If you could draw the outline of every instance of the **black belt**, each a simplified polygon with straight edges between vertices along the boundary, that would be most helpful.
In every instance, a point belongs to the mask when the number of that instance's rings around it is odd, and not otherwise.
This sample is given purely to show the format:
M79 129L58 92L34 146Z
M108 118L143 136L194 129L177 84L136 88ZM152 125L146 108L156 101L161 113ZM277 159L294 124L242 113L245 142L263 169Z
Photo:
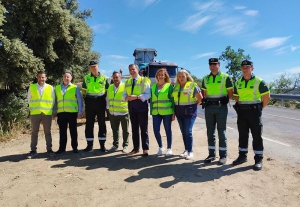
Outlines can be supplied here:
M208 101L206 106L215 105L219 105L217 106L224 105L228 105L226 104L221 104L221 102L219 101Z
M255 110L259 107L258 104L250 104L248 105L239 105L238 108L240 110L251 110L255 109Z
M103 95L101 96L86 96L85 99L89 99L94 100L105 98L105 96Z

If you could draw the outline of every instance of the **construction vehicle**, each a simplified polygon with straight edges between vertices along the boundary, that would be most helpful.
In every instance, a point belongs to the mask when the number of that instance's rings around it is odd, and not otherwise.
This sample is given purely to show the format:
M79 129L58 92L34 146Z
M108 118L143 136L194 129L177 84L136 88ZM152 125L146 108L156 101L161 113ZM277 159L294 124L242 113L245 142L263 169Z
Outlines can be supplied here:
M174 84L177 72L178 72L178 66L176 63L170 62L165 62L157 61L154 59L157 55L157 51L155 49L149 48L137 48L136 50L135 48L133 55L135 58L134 63L138 65L140 70L141 71L142 71L143 76L148 77L151 81L152 84L156 82L155 76L157 71L161 68L166 68L171 80L171 83Z

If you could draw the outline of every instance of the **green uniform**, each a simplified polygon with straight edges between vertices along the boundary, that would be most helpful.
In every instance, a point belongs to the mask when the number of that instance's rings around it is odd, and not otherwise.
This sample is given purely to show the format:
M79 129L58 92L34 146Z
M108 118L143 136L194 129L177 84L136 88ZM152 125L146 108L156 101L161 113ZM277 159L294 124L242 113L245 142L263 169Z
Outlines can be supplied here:
M233 85L231 80L228 74L220 72L216 75L210 74L203 78L202 87L201 89L206 92L206 96L207 102L205 109L205 116L207 131L208 146L209 156L215 157L216 153L215 152L216 150L215 143L216 145L215 130L217 126L219 141L219 157L227 157L227 145L226 130L227 116L228 114L227 101L222 102L223 99L227 100L227 90L233 89Z

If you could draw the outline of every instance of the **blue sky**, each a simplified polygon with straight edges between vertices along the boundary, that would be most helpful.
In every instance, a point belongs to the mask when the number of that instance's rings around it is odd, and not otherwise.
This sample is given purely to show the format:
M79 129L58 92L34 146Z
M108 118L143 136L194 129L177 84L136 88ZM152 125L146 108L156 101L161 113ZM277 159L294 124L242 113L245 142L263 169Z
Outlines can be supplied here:
M135 48L155 48L158 54L155 60L175 62L181 67L188 69L194 75L200 78L209 73L208 59L212 57L219 57L228 45L236 51L240 48L245 50L244 55L249 54L254 64L254 73L268 82L275 80L281 74L286 73L291 76L300 73L300 0L290 0L286 1L278 0L229 0L225 1L219 0L212 1L200 0L79 0L81 10L89 8L93 10L93 18L86 20L93 30L95 35L93 49L101 53L100 64L100 71L109 76L115 70L123 69L124 74L128 74L127 66L135 61L132 55ZM225 63L221 63L221 71L226 72Z

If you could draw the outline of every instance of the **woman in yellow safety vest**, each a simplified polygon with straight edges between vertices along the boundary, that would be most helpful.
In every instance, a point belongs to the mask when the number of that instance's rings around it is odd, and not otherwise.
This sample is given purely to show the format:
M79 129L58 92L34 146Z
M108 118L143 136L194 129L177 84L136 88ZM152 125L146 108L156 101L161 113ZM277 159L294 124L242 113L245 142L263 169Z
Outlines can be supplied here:
M171 144L172 146L172 135L171 124L174 119L173 112L174 114L174 100L172 96L173 88L170 82L170 77L165 68L160 68L157 72L155 76L157 82L153 84L151 88L150 110L152 116L154 133L158 144L159 145L159 149L157 154L158 156L162 155L165 149L163 146L162 140L160 132L160 127L162 120L164 126L167 138L167 151L165 156L172 156Z
M193 153L192 149L193 143L192 129L197 115L197 107L202 101L202 97L200 89L197 84L193 80L193 79L187 71L183 69L178 72L176 78L176 84L172 94L174 98L175 108L175 114L178 121L183 138L185 149L180 155L180 157L187 159L193 158Z

